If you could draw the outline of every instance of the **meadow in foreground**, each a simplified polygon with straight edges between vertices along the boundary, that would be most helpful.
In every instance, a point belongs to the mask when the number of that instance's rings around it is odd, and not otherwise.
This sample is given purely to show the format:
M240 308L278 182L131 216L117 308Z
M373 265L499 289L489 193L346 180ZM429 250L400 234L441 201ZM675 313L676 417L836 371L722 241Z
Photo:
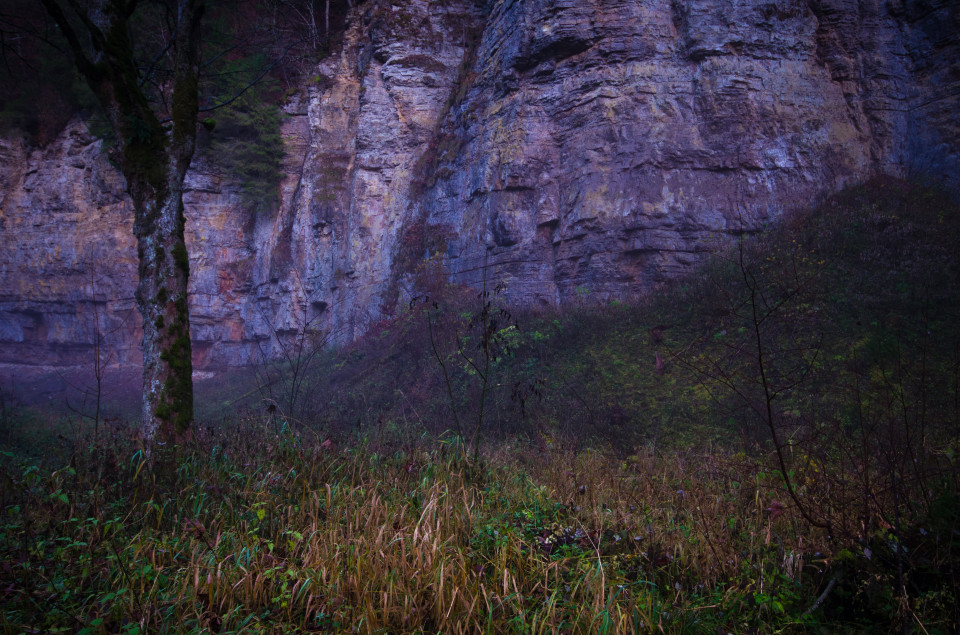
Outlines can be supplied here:
M571 452L546 441L491 448L478 466L464 460L457 444L432 442L389 447L341 447L281 430L251 429L202 435L194 447L148 460L124 431L113 431L100 446L77 449L67 465L55 470L4 458L0 542L4 632L449 632L827 632L907 619L931 632L948 632L956 617L950 586L953 537L943 532L950 510L922 525L889 529L845 543L813 528L781 502L782 480L745 456L714 452L661 453L648 446L621 460L597 451ZM910 597L897 592L898 544L910 554L898 564L910 567Z

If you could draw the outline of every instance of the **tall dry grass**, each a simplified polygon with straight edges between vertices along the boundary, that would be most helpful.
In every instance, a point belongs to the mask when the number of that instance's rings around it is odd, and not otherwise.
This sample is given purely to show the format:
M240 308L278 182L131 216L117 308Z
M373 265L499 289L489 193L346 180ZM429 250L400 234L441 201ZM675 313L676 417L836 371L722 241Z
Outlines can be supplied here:
M204 437L198 446L148 463L130 440L112 437L108 445L76 452L70 466L55 471L8 460L4 463L2 554L4 632L264 632L461 633L494 632L550 633L715 632L805 630L819 615L808 611L832 575L836 546L824 535L805 526L789 505L778 503L778 478L747 458L717 452L662 455L646 447L622 461L598 451L572 452L552 440L499 446L487 452L482 469L463 461L460 449L434 442L408 450L380 450L370 447L339 448L286 433L247 432Z

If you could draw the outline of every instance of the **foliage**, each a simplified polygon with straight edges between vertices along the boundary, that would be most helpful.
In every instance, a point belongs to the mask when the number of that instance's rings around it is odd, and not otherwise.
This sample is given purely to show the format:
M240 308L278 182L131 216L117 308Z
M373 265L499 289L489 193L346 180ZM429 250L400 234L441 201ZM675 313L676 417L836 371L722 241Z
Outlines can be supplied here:
M197 445L161 459L163 467L151 466L128 433L113 429L100 444L77 444L67 465L40 465L3 452L0 554L4 577L3 628L52 632L275 632L297 630L376 632L633 632L660 628L669 632L809 632L829 618L831 631L883 624L897 614L896 604L872 580L893 574L881 550L894 548L887 533L856 549L842 549L790 513L772 513L778 478L742 455L659 452L647 446L621 461L595 450L577 453L522 443L496 446L488 453L484 478L471 479L459 453L442 444L426 443L400 449L392 439L371 446L369 438L339 449L331 440L301 438L286 428L278 434L247 424L200 435ZM913 609L928 627L956 627L956 603L949 585L933 587ZM912 528L910 548L925 550L935 571L943 572L944 537L936 523ZM843 583L825 609L807 613L829 581L842 574Z
M960 295L956 244L960 219L956 203L922 188L892 181L852 189L745 244L745 256L773 312L765 321L761 332L776 390L776 421L788 438L802 426L819 426L820 433L859 426L858 412L874 422L863 430L893 429L890 413L907 413L919 425L921 414L929 424L925 438L945 452L944 435L956 426ZM518 328L511 342L512 354L497 361L494 388L488 395L490 419L485 434L575 435L585 447L596 441L614 441L627 447L654 439L662 446L685 447L709 441L763 448L768 433L753 407L762 401L743 280L735 249L704 264L695 274L659 288L639 304L581 305L559 311L510 308ZM415 421L435 435L454 427L448 392L419 307L402 309L370 329L366 338L328 355L317 364L325 370L310 380L325 399L315 424L331 431L352 426L409 426ZM413 266L414 294L426 294L442 308L433 324L438 343L453 343L476 314L476 292L447 282L435 258ZM478 381L460 364L448 366L454 399L460 411L472 411L479 398ZM418 246L406 256L411 260L425 252ZM893 409L891 395L907 399Z
M458 436L462 440L466 440L451 382L448 366L460 365L467 376L476 377L479 384L479 398L474 408L477 417L470 440L474 450L473 465L478 463L481 437L484 427L484 417L487 412L487 394L494 385L493 374L504 359L510 355L519 338L517 325L511 322L511 315L504 307L497 305L498 297L503 292L503 286L498 284L492 293L487 289L485 276L482 288L477 295L477 305L474 313L462 313L455 335L455 352L443 349L443 342L438 343L436 332L443 311L436 300L424 312L430 338L431 350L441 369Z
M283 153L281 101L290 87L298 85L305 73L314 73L316 61L327 55L346 29L346 15L351 2L327 2L326 11L311 0L246 1L210 6L202 41L205 61L201 69L201 118L207 133L200 136L202 154L222 168L240 186L244 203L257 212L270 212L278 205ZM94 96L78 76L70 58L68 46L56 28L49 28L39 4L14 0L8 12L0 12L5 32L13 33L15 42L0 46L4 64L0 68L6 89L0 96L0 134L22 134L31 143L44 145L57 137L70 119L78 114L87 121L91 133L112 143L112 132ZM164 94L169 91L169 69L158 63L157 51L165 50L170 17L160 4L142 4L130 23L135 59L143 74L142 89L161 110L169 109Z
M223 169L230 179L240 185L243 203L255 213L271 213L279 206L279 186L283 175L282 164L285 149L281 132L283 117L281 105L285 98L302 86L303 79L316 73L316 63L331 53L347 27L346 16L352 2L334 0L321 9L315 0L271 0L267 2L230 3L213 9L203 41L210 58L204 70L202 90L206 102L202 105L203 125L209 134L201 135L203 156Z
M240 184L244 203L257 213L268 213L274 211L279 203L279 184L282 177L281 162L284 155L284 147L281 132L282 115L279 105L279 84L275 79L264 77L224 108L213 112L205 123L210 128L208 142L202 151L205 156L220 166ZM213 95L211 102L217 104L231 100L253 82L269 62L262 53L224 61L208 89Z
M565 312L514 312L515 324L491 324L497 308L486 295L447 282L433 260L419 264L412 279L437 305L414 304L372 327L365 338L339 350L320 350L298 377L313 415L293 432L277 417L243 416L240 402L221 400L209 417L229 423L156 467L145 462L121 430L72 451L65 462L39 466L19 453L4 458L2 562L8 562L4 626L76 629L102 618L97 628L245 631L474 632L859 632L872 628L957 632L960 415L960 210L952 200L915 185L889 181L850 189L709 261L693 276L663 287L640 304L597 307L586 302ZM466 434L454 421L475 422L483 415L481 461L466 461ZM109 539L93 530L116 517Z

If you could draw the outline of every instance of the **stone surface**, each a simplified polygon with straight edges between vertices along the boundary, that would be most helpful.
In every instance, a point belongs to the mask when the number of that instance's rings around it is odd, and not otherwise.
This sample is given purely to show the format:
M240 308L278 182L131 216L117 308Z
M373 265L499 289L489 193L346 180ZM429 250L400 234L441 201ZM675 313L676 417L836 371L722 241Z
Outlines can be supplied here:
M662 280L685 269L726 234L755 230L783 212L876 171L901 175L917 169L957 180L958 3L891 5L880 2L815 1L744 2L735 0L642 2L533 0L497 3L491 11L474 66L475 79L442 126L459 147L437 163L441 176L420 203L429 223L457 227L457 236L448 247L447 264L454 278L476 284L484 264L496 279L507 279L511 296L527 302L553 304L588 294L602 300L651 291Z
M636 0L499 0L483 6L467 0L386 2L371 0L355 8L341 50L321 63L308 85L285 105L284 137L287 150L278 212L257 216L242 207L239 185L199 158L188 176L186 201L191 272L191 320L197 369L210 369L278 357L301 333L316 341L349 341L413 292L415 266L426 256L438 258L452 279L479 285L486 267L488 280L505 281L511 299L536 305L630 297L649 292L734 234L752 230L843 185L877 173L930 175L960 188L960 2L943 0ZM121 178L81 122L73 122L58 140L39 150L12 139L0 142L0 369L90 364L97 324L114 363L137 365L138 315L133 304L136 269L131 210Z

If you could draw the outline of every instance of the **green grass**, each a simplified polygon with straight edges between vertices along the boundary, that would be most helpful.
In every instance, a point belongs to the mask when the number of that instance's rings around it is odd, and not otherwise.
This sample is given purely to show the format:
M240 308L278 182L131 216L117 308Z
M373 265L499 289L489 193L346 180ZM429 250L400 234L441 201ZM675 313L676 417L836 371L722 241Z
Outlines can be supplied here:
M2 623L5 632L286 632L304 630L380 632L632 632L661 626L668 631L803 631L816 627L821 616L803 614L837 569L828 539L811 533L789 513L775 518L766 510L777 491L776 478L743 457L694 454L661 457L648 448L621 462L599 453L514 447L491 451L482 470L465 467L455 447L434 444L382 453L365 446L336 449L284 434L251 431L202 439L195 447L149 464L132 440L116 434L105 447L78 449L68 466L55 470L5 459L0 550L5 583ZM861 550L848 556L854 567L863 567Z
M662 453L650 446L620 461L605 453L515 443L488 448L481 467L466 464L456 444L434 441L377 447L361 442L344 447L255 426L201 437L194 446L147 460L134 438L116 431L99 447L78 443L67 464L57 469L3 454L0 564L5 584L0 622L5 632L289 632L299 630L371 632L635 632L662 628L668 632L839 632L917 619L930 631L950 632L957 622L947 546L957 522L955 498L934 522L880 532L846 544L810 527L788 507L776 513L782 482L758 460L714 450ZM889 553L894 539L924 555L923 574L937 578L910 580L923 588L902 606ZM833 587L822 607L812 610L827 585Z

